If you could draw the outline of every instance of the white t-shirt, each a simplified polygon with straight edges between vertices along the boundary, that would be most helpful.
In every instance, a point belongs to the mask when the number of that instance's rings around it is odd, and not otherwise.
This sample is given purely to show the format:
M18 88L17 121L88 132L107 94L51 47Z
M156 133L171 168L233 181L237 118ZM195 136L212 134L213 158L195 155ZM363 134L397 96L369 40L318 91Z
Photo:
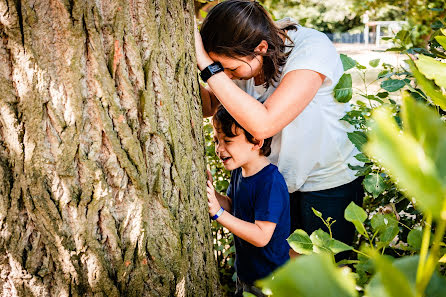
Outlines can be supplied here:
M340 120L349 109L349 105L337 102L333 96L333 89L338 82L343 73L343 67L339 55L331 42L325 34L315 30L299 26L297 30L291 30L287 32L294 45L281 73L279 83L288 72L300 69L307 69L315 71L326 76L325 80L312 101L297 117L280 132L274 136L271 147L272 151L269 157L270 161L277 166L285 179L290 193L297 191L316 191L336 187L350 182L357 178L354 171L348 168L348 164L357 165L363 164L353 157L359 152L347 137L347 132L353 131L353 127L346 122ZM254 84L254 79L234 81L240 88L263 103L275 90L275 86L270 86L267 90Z

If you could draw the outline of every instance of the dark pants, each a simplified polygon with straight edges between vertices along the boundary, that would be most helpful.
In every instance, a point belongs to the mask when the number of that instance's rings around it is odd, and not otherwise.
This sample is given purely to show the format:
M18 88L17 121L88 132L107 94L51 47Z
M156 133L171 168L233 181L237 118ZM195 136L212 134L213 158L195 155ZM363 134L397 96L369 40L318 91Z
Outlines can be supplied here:
M241 297L243 296L243 292L248 292L258 297L267 297L260 291L262 290L256 287L253 284L249 284L242 281L237 277L236 284L236 291L234 297Z
M337 221L331 227L333 238L350 245L354 241L355 228L352 222L345 221L344 214L345 209L352 201L359 206L362 206L364 191L362 184L363 177L361 177L347 184L333 188L319 191L307 192L295 192L290 194L291 228L291 233L298 229L302 229L308 233L308 235L320 228L328 233L328 229L321 220L312 212L312 207L322 213L322 217L326 220L329 217ZM341 253L337 258L343 259L347 257L349 253Z

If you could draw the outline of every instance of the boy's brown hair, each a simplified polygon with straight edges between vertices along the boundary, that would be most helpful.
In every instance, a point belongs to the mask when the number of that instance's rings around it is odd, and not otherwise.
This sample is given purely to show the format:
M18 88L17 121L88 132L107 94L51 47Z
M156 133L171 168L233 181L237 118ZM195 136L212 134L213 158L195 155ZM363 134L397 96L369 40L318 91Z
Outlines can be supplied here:
M219 107L213 116L212 121L213 126L229 137L233 137L237 136L237 129L241 129L244 133L249 143L255 144L259 144L259 140L255 139L252 135L241 126L239 124L229 113L224 107L225 106L221 105ZM260 154L264 156L269 156L271 152L271 147L272 137L265 139L263 144L260 150Z

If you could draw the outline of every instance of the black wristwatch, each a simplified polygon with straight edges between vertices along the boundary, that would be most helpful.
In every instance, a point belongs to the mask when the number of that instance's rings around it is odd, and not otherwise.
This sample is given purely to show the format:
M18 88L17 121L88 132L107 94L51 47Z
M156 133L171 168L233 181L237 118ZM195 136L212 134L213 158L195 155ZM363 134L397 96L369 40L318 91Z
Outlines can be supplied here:
M200 74L201 77L204 82L207 82L208 79L215 74L219 73L220 72L225 70L220 62L214 62L202 70Z

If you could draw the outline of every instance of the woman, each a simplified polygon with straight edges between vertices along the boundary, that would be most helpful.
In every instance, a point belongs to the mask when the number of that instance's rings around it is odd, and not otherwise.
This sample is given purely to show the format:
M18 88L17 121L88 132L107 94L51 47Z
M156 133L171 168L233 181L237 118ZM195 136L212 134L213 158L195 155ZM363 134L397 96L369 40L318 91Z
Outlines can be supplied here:
M227 0L215 6L208 14L201 27L201 36L196 30L196 46L197 62L203 78L209 85L201 88L204 116L210 116L221 103L235 120L257 139L264 139L273 136L272 151L270 159L284 176L290 193L292 230L299 228L310 234L319 228L327 230L321 220L313 214L312 207L321 212L325 218L331 217L337 221L332 225L333 237L348 244L353 241L354 225L344 220L344 210L351 201L361 205L364 193L360 180L348 166L362 164L353 157L359 152L347 138L347 133L353 129L348 123L340 120L348 109L348 105L336 102L331 94L343 73L342 63L333 45L323 33L296 25L290 18L274 23L261 5L257 2L245 0Z

